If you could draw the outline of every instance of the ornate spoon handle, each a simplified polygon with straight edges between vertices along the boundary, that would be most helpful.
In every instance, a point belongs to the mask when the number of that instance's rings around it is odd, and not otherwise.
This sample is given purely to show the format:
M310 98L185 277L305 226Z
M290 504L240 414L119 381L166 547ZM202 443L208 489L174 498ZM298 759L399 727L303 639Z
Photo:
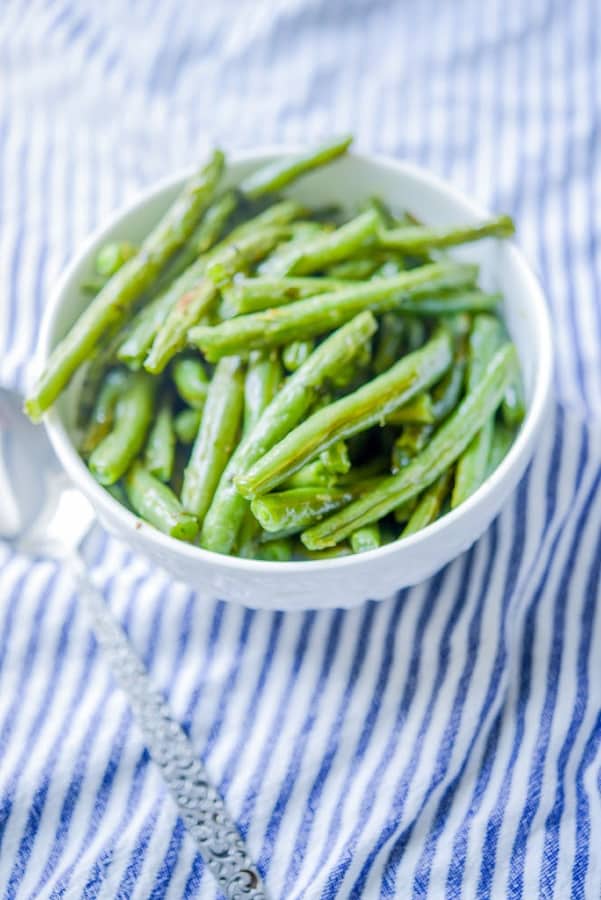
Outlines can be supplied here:
M92 585L81 562L77 558L73 563L80 593L88 609L96 638L106 654L116 681L127 696L137 724L141 730L150 756L158 767L185 824L196 843L202 858L228 900L268 900L257 870L248 853L244 843L220 796L211 784L201 763L197 758L182 728L171 716L163 698L152 686L144 668L131 647L123 631L107 609L101 595Z

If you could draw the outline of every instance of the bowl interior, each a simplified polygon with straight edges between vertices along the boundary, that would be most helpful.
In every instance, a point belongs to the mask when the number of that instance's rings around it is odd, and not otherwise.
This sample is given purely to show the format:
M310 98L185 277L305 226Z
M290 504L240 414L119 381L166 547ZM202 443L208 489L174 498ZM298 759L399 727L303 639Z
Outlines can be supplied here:
M526 421L502 467L509 467L532 443L532 434L540 426L548 396L551 374L550 329L545 304L538 284L517 248L510 244L488 240L460 248L452 255L479 263L481 270L481 284L488 290L500 290L505 296L502 312L521 361L528 406ZM381 194L395 210L408 209L428 224L441 226L480 219L487 213L435 176L408 164L351 154L333 165L304 178L285 193L311 205L336 204L351 210L371 194ZM126 238L136 241L143 238L177 194L188 173L184 173L155 187L93 236L61 279L47 314L42 349L43 360L89 302L78 286L92 273L96 250L107 240ZM73 432L79 382L77 377L60 399L48 422L52 438L70 474L99 499L120 515L126 512L104 491L99 489L78 456L69 437ZM276 149L246 156L230 162L228 179L234 184L258 166L283 155L284 151ZM149 528L145 530L149 538L182 553L216 558L197 548L185 546ZM292 567L309 563L264 563L220 557L235 566ZM489 489L490 478L469 500L445 519L458 519L467 507L477 503L481 494ZM440 528L444 520L401 542L419 544ZM350 566L358 557L347 557L343 559L311 563L310 567ZM362 560L391 552L391 544L362 556Z

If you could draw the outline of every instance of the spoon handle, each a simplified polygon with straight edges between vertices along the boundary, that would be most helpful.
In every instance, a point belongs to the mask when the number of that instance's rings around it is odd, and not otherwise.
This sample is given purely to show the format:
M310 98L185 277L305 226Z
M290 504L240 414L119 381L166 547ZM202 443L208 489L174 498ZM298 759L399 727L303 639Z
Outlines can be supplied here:
M153 688L142 664L130 645L123 631L106 606L102 596L90 581L82 561L77 558L72 561L80 595L85 603L92 622L93 631L109 662L112 674L127 697L136 722L142 733L150 756L160 770L174 802L205 863L228 900L268 900L259 874L247 851L244 843L219 794L213 786L180 725L171 717L168 706L158 691Z

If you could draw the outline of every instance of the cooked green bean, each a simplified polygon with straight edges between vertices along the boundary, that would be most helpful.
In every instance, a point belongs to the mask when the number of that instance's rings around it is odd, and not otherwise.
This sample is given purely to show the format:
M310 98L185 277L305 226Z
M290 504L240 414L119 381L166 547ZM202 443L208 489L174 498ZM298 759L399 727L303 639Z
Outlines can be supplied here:
M319 458L327 471L332 475L343 475L349 472L351 464L346 441L338 441L331 445L320 453Z
M116 403L128 380L127 373L122 369L112 369L106 375L102 383L80 447L80 452L85 455L90 454L105 436L111 431Z
M438 296L431 296L420 299L409 299L398 308L399 314L423 317L448 316L454 316L460 313L494 313L501 299L501 294L491 294L480 291L463 291L459 290L446 293L442 293ZM421 271L417 269L409 270L408 274Z
M518 363L515 365L514 376L511 380L501 406L502 417L506 425L510 428L517 428L522 422L524 418L526 410L526 406L522 376Z
M439 229L422 226L403 226L393 229L381 229L378 236L380 245L390 248L406 253L420 253L434 249L438 249L479 240L488 237L507 238L512 236L515 231L514 223L509 216L503 215L475 226L454 227L447 229Z
M113 426L108 435L96 446L89 459L88 465L97 480L104 485L109 485L119 480L125 473L144 445L154 412L155 381L143 373L130 373L126 384L120 393L115 408Z
M281 489L288 489L304 487L329 487L334 485L338 480L337 474L333 474L324 464L320 458L307 464L295 472L281 484Z
M469 497L482 483L486 474L494 426L494 419L492 415L475 436L458 461L450 506L454 508ZM503 339L503 333L498 320L491 316L480 315L475 317L469 339L468 349L467 390L473 390L481 379L486 368Z
M282 379L282 369L277 352L272 351L266 354L259 352L251 353L248 362L244 386L244 406L243 435L247 434L254 428L264 411L271 402L279 389Z
M190 342L200 347L209 361L215 361L223 356L247 352L252 349L261 349L288 344L292 341L309 339L333 330L362 311L370 308L375 314L397 309L409 302L409 298L471 283L477 274L474 266L457 263L435 263L401 274L394 278L377 280L331 293L302 300L280 308L234 318L214 327L200 326L191 329L188 336Z
M434 431L433 425L429 424L411 424L404 426L400 434L394 442L391 454L391 469L394 474L411 462L413 458L425 448Z
M486 478L495 471L508 453L515 439L515 431L502 422L495 422L490 450Z
M101 248L96 257L95 264L95 268L98 275L108 278L114 274L131 258L136 254L137 249L134 245L127 241L108 243Z
M350 394L316 412L293 430L259 460L235 480L236 488L245 496L251 498L270 490L316 455L339 440L347 438L385 420L387 415L437 380L451 364L452 349L448 332L441 331L421 350L405 357L389 370Z
M260 545L257 552L258 558L264 561L277 562L282 562L291 561L293 554L293 545L290 539L283 536Z
M178 413L174 418L174 428L177 439L181 444L186 445L193 444L197 436L202 418L202 409L189 408L185 408Z
M295 341L285 347L282 352L282 361L287 371L292 372L296 371L306 360L314 349L315 343L313 340L307 340L303 341Z
M132 507L141 517L168 535L183 541L193 541L198 531L198 523L196 518L184 510L179 500L171 489L156 478L139 463L134 463L125 479L125 488Z
M452 479L452 469L448 469L422 494L401 535L403 537L413 534L430 524L439 517L444 501L448 493Z
M354 553L360 553L376 549L382 544L379 525L377 522L363 526L351 534L350 539L351 548Z
M224 166L224 157L220 151L215 151L210 161L187 185L180 196L142 244L139 252L120 268L93 300L53 351L44 372L26 403L27 413L35 420L39 419L66 386L74 373L90 355L99 341L122 324L135 302L157 277L164 266L191 234L200 216L211 202Z
M402 345L406 327L404 319L395 313L387 313L382 316L379 329L377 347L373 359L373 369L378 374L382 373L396 362L401 354Z
M286 535L294 534L315 523L329 513L340 508L357 496L359 492L350 488L333 488L311 486L295 488L267 494L256 498L251 502L252 513L265 531Z
M217 299L217 291L214 284L207 279L203 279L180 297L171 308L162 326L157 332L149 352L144 362L144 369L153 374L160 374L177 353L183 349L186 343L186 338L189 328L207 315Z
M290 303L294 301L348 287L348 282L341 280L308 276L284 278L261 276L257 277L236 279L222 289L224 303L231 315L238 315L261 311Z
M193 356L184 356L175 360L171 370L175 386L179 395L186 404L196 409L202 410L206 401L209 380L200 358Z
M174 429L172 405L169 398L165 395L159 404L155 419L149 432L145 448L144 462L147 469L154 477L163 482L170 482L173 472L176 437Z
M214 253L206 268L207 276L218 286L229 283L237 273L246 272L251 265L255 264L265 257L278 243L289 234L285 226L272 226L253 231L239 237L234 242L230 242L218 253Z
M235 448L243 410L243 371L239 358L229 357L219 363L210 384L199 430L185 471L181 497L184 508L195 515L201 522L209 507L221 475Z
M276 260L269 268L270 273L282 275L304 275L324 269L333 264L349 258L361 247L365 245L375 233L379 223L378 215L370 209L332 232L318 235L305 242L292 242L289 251Z
M273 162L246 177L241 184L241 190L248 196L254 199L280 190L302 175L331 161L344 154L352 142L352 136L346 136L327 143L308 153L282 159Z
M434 412L432 398L429 393L423 392L416 396L413 400L397 409L386 418L386 424L398 426L401 425L414 424L425 425L432 424L437 420Z
M352 281L363 281L371 277L382 264L382 260L380 256L375 254L368 257L358 257L344 261L328 267L326 273L328 277L335 280Z
M205 548L224 553L229 553L234 544L248 504L234 487L234 479L259 459L300 421L314 400L316 393L328 377L351 359L376 329L376 321L371 313L367 312L357 316L321 343L302 366L289 377L254 427L242 441L230 461L222 477L213 501L204 521L201 533L201 543Z
M383 478L372 490L303 533L300 538L308 549L320 549L336 544L364 525L378 520L393 510L406 500L426 489L455 462L481 427L499 406L511 376L511 369L517 355L513 345L507 344L496 353L480 383L469 393L456 410L439 429L425 449L405 468L396 475Z

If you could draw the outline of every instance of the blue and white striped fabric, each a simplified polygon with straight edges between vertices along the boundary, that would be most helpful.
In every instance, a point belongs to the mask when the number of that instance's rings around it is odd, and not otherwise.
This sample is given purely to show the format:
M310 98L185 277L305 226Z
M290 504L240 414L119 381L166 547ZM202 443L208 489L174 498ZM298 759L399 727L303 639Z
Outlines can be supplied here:
M24 384L46 296L60 270L92 228L145 184L201 157L216 142L230 149L280 142L303 142L351 129L360 147L423 163L492 207L516 215L520 242L542 275L555 323L558 406L518 491L478 545L426 584L350 612L267 614L208 601L189 593L97 530L85 550L110 604L188 733L244 832L273 898L598 898L601 894L601 619L601 439L596 432L601 414L601 22L598 5L586 0L422 0L418 3L378 0L244 0L197 4L165 0L7 0L0 6L0 382ZM215 898L217 893L183 828L89 633L67 577L51 563L32 563L0 546L0 897Z

